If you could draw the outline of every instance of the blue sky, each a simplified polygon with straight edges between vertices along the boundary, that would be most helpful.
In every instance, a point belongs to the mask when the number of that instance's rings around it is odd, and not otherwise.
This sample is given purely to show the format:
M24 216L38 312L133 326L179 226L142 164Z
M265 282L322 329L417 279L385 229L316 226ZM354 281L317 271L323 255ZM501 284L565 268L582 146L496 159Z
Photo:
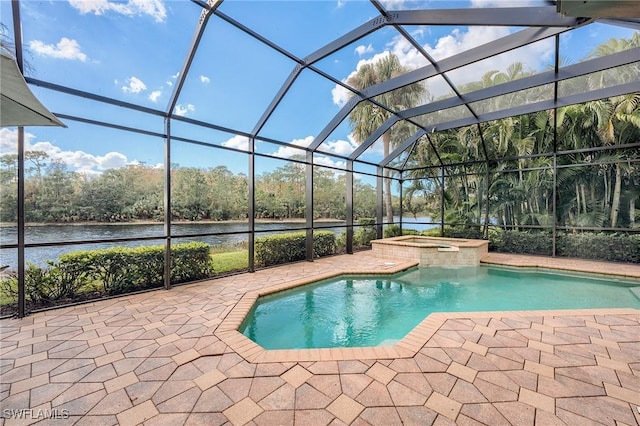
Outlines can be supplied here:
M114 2L107 0L54 0L50 1L21 1L24 43L31 69L26 72L30 77L165 111L192 39L201 8L192 2L171 0L131 0ZM249 133L296 64L292 61L216 17L211 17L174 113ZM366 0L296 1L238 1L226 0L219 10L278 44L298 57L304 57L377 15L377 10ZM28 147L47 151L50 156L66 163L70 168L92 176L109 168L140 162L161 166L163 159L163 139L103 128L66 120L67 129L37 127L27 128ZM310 70L304 70L259 135L299 145L308 145L348 98L348 92ZM371 62L392 51L409 69L424 65L426 61L391 27L373 33L317 63L318 68L344 81L363 63ZM164 133L164 126L161 118L89 101L38 88L31 89L51 111ZM501 27L462 27L433 26L406 28L436 60L456 54L467 48L499 38L518 29ZM454 83L463 84L491 69L503 70L515 60L523 61L528 69L543 70L551 63L554 54L552 41L545 41L448 74ZM596 45L612 37L630 37L630 30L597 23L561 37L561 56L576 62L582 58ZM235 172L247 172L246 155L175 144L172 160L184 166L207 167L225 165ZM472 0L455 2L390 0L383 2L389 9L542 5L541 1ZM241 136L175 123L173 129L176 135L241 149L246 148L246 140ZM356 148L347 123L342 123L323 146L325 151L348 155ZM15 150L15 129L0 129L0 154ZM262 143L257 150L286 158L302 151ZM450 91L441 78L426 82L430 93L436 97ZM0 1L0 14L12 37L10 1ZM361 158L376 161L381 159L381 147L377 144ZM285 162L259 160L259 171L281 166ZM318 163L342 166L342 162L335 157L317 156Z

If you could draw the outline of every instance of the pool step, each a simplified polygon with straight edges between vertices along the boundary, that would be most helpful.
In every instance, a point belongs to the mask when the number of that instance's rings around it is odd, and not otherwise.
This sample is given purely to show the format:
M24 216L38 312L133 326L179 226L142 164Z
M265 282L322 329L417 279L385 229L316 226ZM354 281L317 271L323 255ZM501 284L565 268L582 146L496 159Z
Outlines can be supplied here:
M640 298L640 286L636 287L631 287L630 290L639 300Z

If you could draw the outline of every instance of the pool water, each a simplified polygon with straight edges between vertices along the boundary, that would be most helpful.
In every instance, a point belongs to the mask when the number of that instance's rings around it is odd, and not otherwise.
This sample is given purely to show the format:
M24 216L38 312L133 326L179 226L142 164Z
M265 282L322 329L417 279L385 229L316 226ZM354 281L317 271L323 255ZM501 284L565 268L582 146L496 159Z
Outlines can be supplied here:
M640 308L640 281L605 279L593 276L522 270L488 266L458 268L415 268L395 275L382 277L360 276L345 276L327 280L259 298L240 328L242 333L266 349L284 349L374 346L396 343L432 312L461 312L507 310L535 310L589 308Z

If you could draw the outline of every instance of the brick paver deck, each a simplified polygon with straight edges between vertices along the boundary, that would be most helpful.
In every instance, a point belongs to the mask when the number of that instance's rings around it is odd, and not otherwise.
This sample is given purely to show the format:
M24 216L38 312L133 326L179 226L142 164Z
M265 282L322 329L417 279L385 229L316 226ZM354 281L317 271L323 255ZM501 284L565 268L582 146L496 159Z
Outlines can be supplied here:
M266 351L243 342L228 325L237 322L236 314L246 309L248 295L331 273L369 271L390 272L411 266L398 260L373 258L370 252L306 262L195 284L39 313L22 319L0 320L0 406L4 424L155 425L243 425L306 425L483 424L546 425L578 424L639 425L640 421L640 309L433 314L419 326L420 330L392 348L314 351ZM540 265L640 277L640 265L623 265L492 254L485 261L527 266Z

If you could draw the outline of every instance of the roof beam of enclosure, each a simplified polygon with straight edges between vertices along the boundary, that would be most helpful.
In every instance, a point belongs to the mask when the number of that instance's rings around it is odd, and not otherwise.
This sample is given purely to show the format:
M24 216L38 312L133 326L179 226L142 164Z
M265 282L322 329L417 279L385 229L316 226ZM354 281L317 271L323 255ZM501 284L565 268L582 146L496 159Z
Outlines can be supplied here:
M599 19L598 22L600 23L628 28L635 30L640 30L640 19Z
M376 17L324 46L309 55L303 59L294 59L297 63L290 74L265 111L254 127L252 133L257 136L302 71L306 68L321 60L344 47L360 39L386 25L388 21L383 17Z
M576 24L576 19L572 17L565 17L558 13L555 6L544 6L540 7L521 7L487 8L448 9L434 10L406 10L389 12L393 19L393 23L400 25L450 25L454 26L465 25L492 26L546 27L570 27Z
M586 153L613 150L631 149L640 147L640 143L631 143L633 144L613 145L601 146L588 148L556 152L557 156L566 155L570 155L578 153ZM528 155L503 157L491 159L490 161L497 161L504 162L515 161L523 159L544 158L549 158L553 155L552 151L547 153L532 154ZM464 162L447 163L445 167L456 167L474 164L485 163L487 160L469 160ZM428 166L413 167L403 170L406 171L433 169L440 169L442 165L430 165ZM576 165L568 165L560 166L557 167L572 167ZM515 169L511 170L501 170L502 172L507 171L516 171L519 169ZM553 166L547 166L545 167L541 167L538 169L549 168ZM588 163L590 166L597 163ZM584 165L587 163L578 164L579 165Z
M603 57L594 59L565 67L559 70L557 76L554 70L543 73L468 93L464 95L464 99L468 102L480 101L530 88L585 75L633 63L640 57L640 48L636 48ZM410 109L403 112L407 118L413 117L445 109L462 105L461 100L456 97L446 99ZM411 145L411 138L401 144L389 154L390 160L384 159L387 163L400 154ZM430 126L433 130L436 126L441 130L440 125Z
M471 103L531 88L586 75L605 70L638 62L640 55L640 48L635 48L601 57L560 68L557 75L554 70L541 73L464 94L464 101ZM456 97L452 97L406 110L403 113L405 117L409 118L434 112L445 109L463 105L463 101Z
M308 64L313 64L323 59L350 44L387 25L389 21L383 16L378 16L350 31L312 53L305 58L305 62Z
M413 38L404 27L397 23L393 23L394 28L428 61L441 76L457 97L464 102L464 100L456 85L451 81L448 75L441 72L438 62L424 49L422 45ZM374 5L384 16L389 17L389 13L384 8L382 4L377 0L371 0ZM468 103L465 103L467 110L475 117L477 117L476 113ZM436 147L432 144L430 138L429 141L436 155L441 162L440 157ZM424 129L421 125L410 120L407 120L418 127ZM403 113L402 115L403 119L405 116ZM367 140L365 143L370 144Z
M414 144L425 134L424 131L420 130L419 131L415 133L410 137L405 142L407 146L400 152L403 152ZM387 167L388 165L397 155L392 157L389 155L378 164L382 167Z
M458 99L462 100L471 114L476 116L475 112L469 104L465 102L462 96L457 87L451 80L447 74L441 72L438 62L434 60L430 54L401 26L395 26L398 31L413 45L416 50L432 64L447 84L451 89Z
M177 103L179 95L186 80L186 77L190 68L205 30L208 21L215 10L219 7L223 0L209 0L206 4L201 1L192 1L202 7L203 7L194 35L185 60L180 72L179 76L167 106L166 113L169 117L171 115Z
M372 144L377 140L396 123L400 119L396 116L392 115L379 127L362 143L357 147L349 157L350 161L358 157Z
M255 136L258 135L266 123L282 100L297 78L304 67L300 64L296 64L286 80L283 84L266 109L254 127L251 133Z
M613 86L558 98L557 103L552 100L548 100L506 109L479 115L478 119L472 118L466 118L437 124L438 131L447 130L489 121L527 114L550 109L563 107L627 94L631 93L640 92L640 81L634 81ZM429 126L435 129L436 126Z
M418 145L418 139L413 144L409 150L406 157L402 163L399 168L400 170L405 171L406 168L411 156L416 149Z
M141 106L137 104L130 103L84 91L79 90L40 80L25 76L25 80L28 84L40 87L54 91L93 100L99 102L139 111L142 112L163 117L166 115L163 111Z
M317 149L335 129L350 113L361 100L372 98L379 95L437 75L508 51L553 36L567 30L564 28L560 29L550 28L529 28L485 44L445 59L439 62L439 69L432 65L428 65L363 90L364 99L351 98L318 135L309 147L313 150Z
M216 9L215 15L235 27L285 56L296 63L293 70L260 119L253 129L251 133L254 138L257 135L291 86L301 71L305 66L304 60L299 58L293 54L265 37L264 37L236 20L221 12Z
M292 60L298 63L302 63L302 60L293 54L270 40L232 18L217 9L214 13L216 16L230 24L266 45L282 54Z
M439 61L439 70L432 65L428 65L371 87L363 92L369 98L409 85L434 76L438 74L454 70L462 67L536 42L553 36L568 30L565 28L530 28L509 35L457 54Z

